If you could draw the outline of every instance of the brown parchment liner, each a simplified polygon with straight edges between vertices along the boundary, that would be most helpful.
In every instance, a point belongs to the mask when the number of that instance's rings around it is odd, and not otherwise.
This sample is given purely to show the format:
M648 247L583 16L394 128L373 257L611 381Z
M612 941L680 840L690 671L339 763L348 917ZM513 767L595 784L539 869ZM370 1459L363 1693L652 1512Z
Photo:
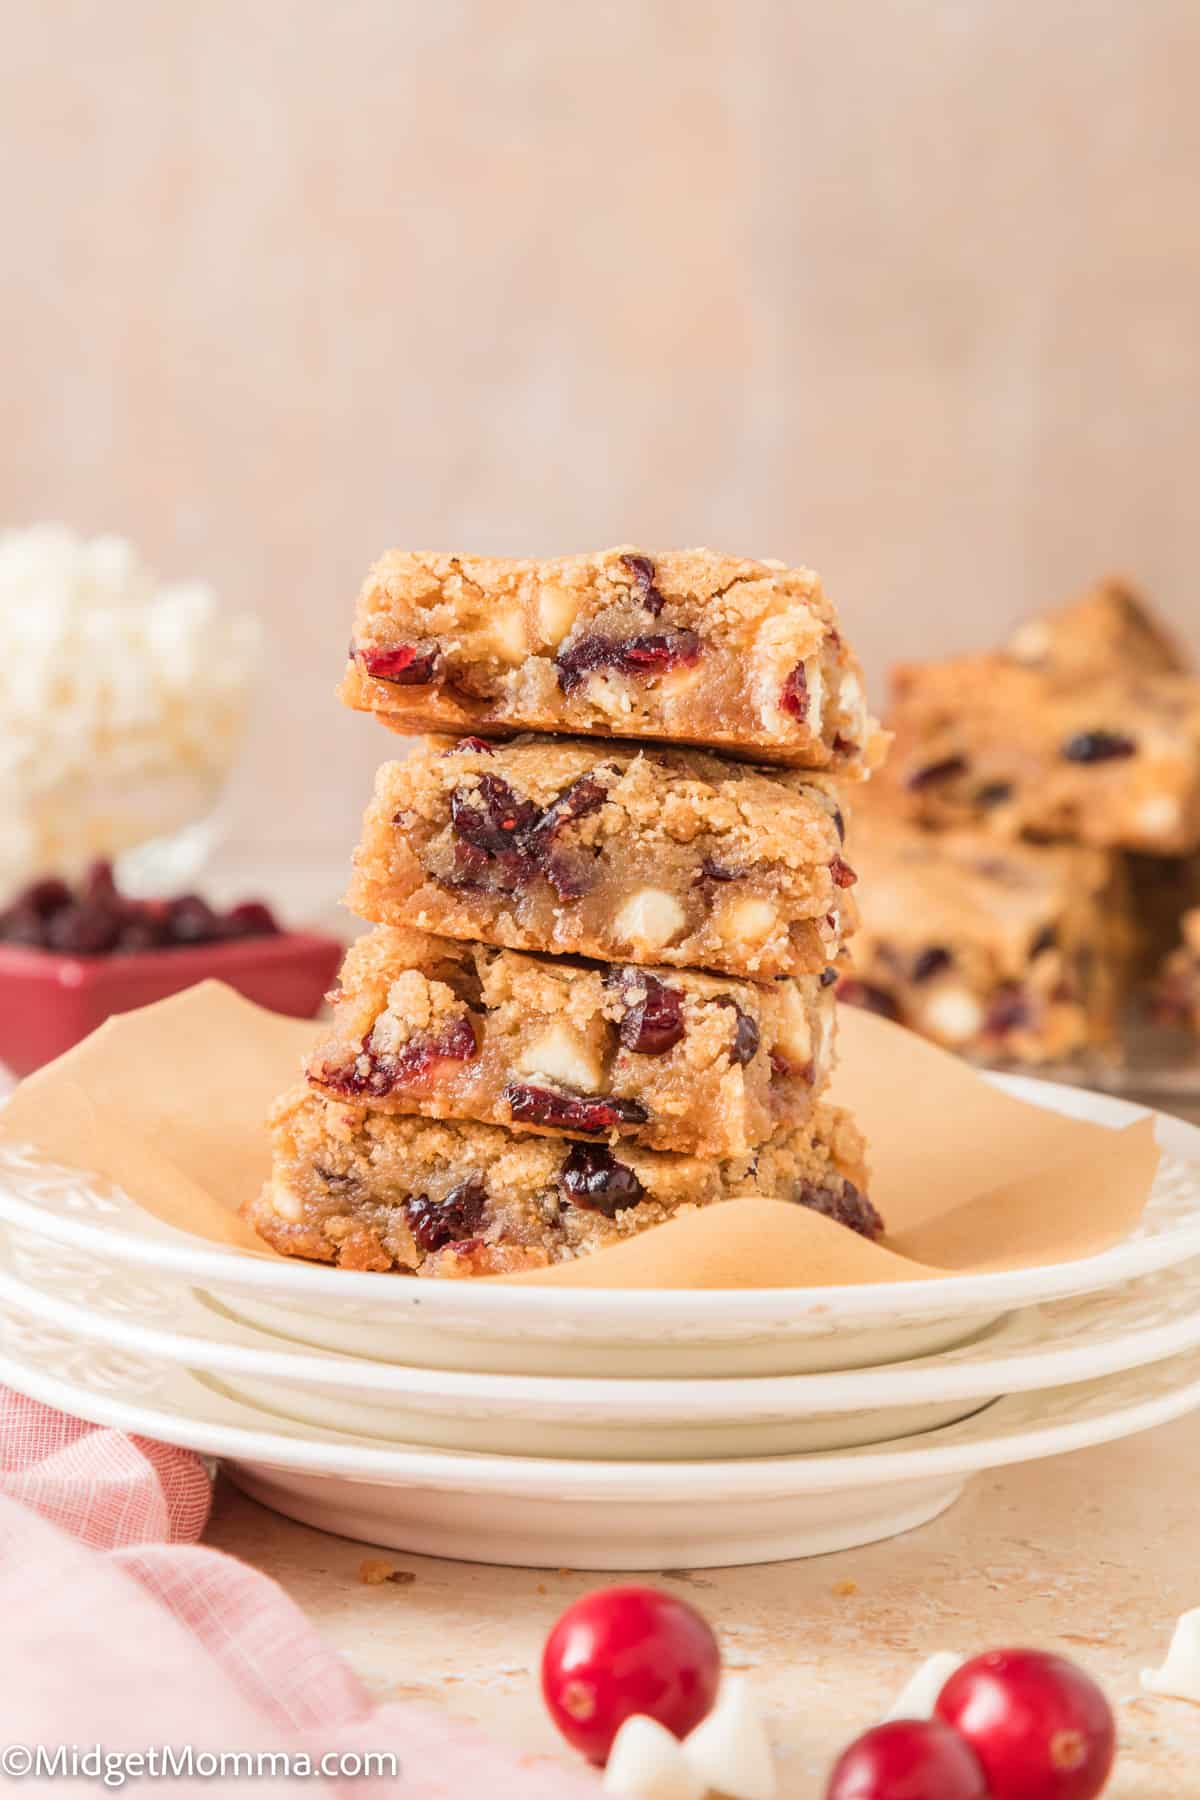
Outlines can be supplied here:
M1151 1118L1120 1131L1063 1117L1003 1094L962 1062L885 1020L843 1007L840 1058L832 1097L855 1115L870 1145L871 1195L888 1224L886 1239L874 1245L799 1206L747 1198L701 1209L590 1257L511 1279L555 1286L739 1288L877 1283L1045 1265L1088 1256L1117 1243L1137 1225L1160 1159ZM275 1256L238 1217L238 1206L266 1180L271 1157L263 1120L274 1097L294 1082L316 1028L263 1011L212 981L156 1005L109 1021L90 1039L22 1084L0 1117L0 1138L37 1147L50 1160L107 1175L154 1216L232 1253Z

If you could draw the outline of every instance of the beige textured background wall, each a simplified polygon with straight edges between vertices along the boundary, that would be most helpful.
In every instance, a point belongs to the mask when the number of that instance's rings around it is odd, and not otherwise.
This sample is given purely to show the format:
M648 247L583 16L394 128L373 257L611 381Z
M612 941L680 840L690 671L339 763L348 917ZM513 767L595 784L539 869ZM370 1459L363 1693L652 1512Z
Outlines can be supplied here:
M522 0L3 0L0 190L7 268L0 290L0 518L52 517L131 533L170 574L204 573L271 621L273 670L237 799L237 838L291 856L343 854L384 738L340 715L329 697L360 572L387 542L516 551L697 541L812 562L822 570L877 678L890 657L986 642L1030 604L1115 565L1138 574L1200 648L1200 106L1200 10L1193 0L909 0L909 4Z

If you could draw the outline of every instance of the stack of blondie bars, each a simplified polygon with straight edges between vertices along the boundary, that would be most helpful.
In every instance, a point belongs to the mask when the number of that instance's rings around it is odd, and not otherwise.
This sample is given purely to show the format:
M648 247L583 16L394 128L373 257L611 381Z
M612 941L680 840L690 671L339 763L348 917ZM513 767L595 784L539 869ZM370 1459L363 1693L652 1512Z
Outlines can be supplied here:
M541 562L391 552L373 569L359 600L343 699L404 735L438 732L381 769L355 861L350 907L375 927L347 955L330 1029L309 1060L305 1083L276 1106L274 1179L247 1211L261 1235L280 1251L349 1267L455 1277L533 1270L615 1243L687 1209L746 1195L794 1201L871 1236L882 1226L864 1190L864 1146L852 1120L826 1100L834 1054L837 963L857 917L839 784L861 782L879 756L880 736L865 708L860 672L814 575L701 551L657 555L626 549Z
M1112 580L1060 610L1032 619L998 652L899 667L893 674L891 718L896 740L886 775L861 811L851 854L863 877L864 919L841 995L897 1019L950 1048L990 1061L1053 1062L1089 1051L1113 1054L1129 984L1178 940L1181 914L1196 891L1200 842L1200 684L1139 596Z

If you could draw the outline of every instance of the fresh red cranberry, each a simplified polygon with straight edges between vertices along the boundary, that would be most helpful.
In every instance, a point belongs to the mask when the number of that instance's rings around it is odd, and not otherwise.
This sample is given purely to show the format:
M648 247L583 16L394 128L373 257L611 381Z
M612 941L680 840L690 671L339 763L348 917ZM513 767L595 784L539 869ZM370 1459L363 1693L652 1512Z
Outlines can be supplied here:
M829 866L832 879L839 888L845 889L855 884L858 878L856 871L839 856L835 856Z
M796 718L801 723L807 719L810 703L805 665L801 663L795 666L786 678L781 692L779 704L782 710Z
M424 1194L412 1198L405 1203L405 1215L413 1236L419 1247L429 1255L450 1243L472 1238L481 1224L487 1201L486 1187L479 1177L471 1177L450 1190L441 1202L433 1202Z
M749 1063L757 1053L760 1041L759 1029L754 1019L746 1013L730 997L723 997L719 1003L733 1010L736 1016L734 1027L733 1041L730 1050L730 1059L733 1064L743 1066Z
M100 955L110 953L116 946L123 926L120 908L110 903L77 901L57 913L46 927L45 942L47 948L69 955Z
M912 970L912 981L919 984L928 981L951 966L953 959L949 950L942 946L934 945L922 950L914 960Z
M622 1045L633 1053L657 1056L666 1053L679 1043L685 1034L682 993L650 976L621 972L626 983L633 982L644 996L626 1012L619 1025L619 1035Z
M398 685L425 685L432 681L439 661L439 651L435 648L423 651L416 645L402 645L391 648L367 648L359 651L358 656L366 673L374 679Z
M838 1760L825 1788L825 1800L990 1800L983 1771L973 1752L954 1731L939 1721L899 1719L876 1727L851 1744Z
M633 1170L618 1160L606 1146L575 1144L563 1163L559 1181L574 1204L613 1217L618 1212L638 1203L644 1197L644 1187Z
M665 604L665 599L655 584L655 567L651 558L639 553L628 553L621 556L620 560L632 577L633 585L639 604L653 616L657 617Z
M580 1599L563 1614L547 1638L541 1664L542 1693L551 1718L567 1741L597 1766L606 1762L621 1724L634 1714L648 1716L682 1740L710 1713L717 1697L721 1668L720 1650L710 1626L696 1610L680 1599L648 1587L626 1586L599 1590Z
M211 906L200 895L188 894L172 900L168 905L166 921L166 937L168 943L180 946L213 942L222 936L222 922Z
M55 877L49 877L35 882L18 895L13 904L14 909L26 909L42 921L47 920L71 904L73 897L71 889L65 881Z
M870 1199L848 1180L842 1178L835 1187L803 1180L791 1196L795 1202L825 1216L865 1237L873 1239L883 1233L883 1221Z
M558 1092L539 1086L510 1083L503 1092L514 1122L589 1133L602 1133L626 1124L643 1124L649 1116L645 1107L634 1101L614 1096L598 1099Z
M966 759L959 755L953 755L916 769L907 777L906 786L912 791L919 791L949 781L966 773L968 766Z
M951 1676L936 1702L937 1715L969 1744L984 1770L989 1800L1095 1800L1107 1783L1116 1753L1116 1726L1109 1702L1095 1681L1073 1662L1047 1653L1028 1650L998 1650L973 1659Z
M837 997L842 1002L859 1007L894 1021L900 1021L900 1011L895 999L885 990L874 984L853 977L845 976L838 979Z
M1123 734L1104 730L1092 730L1076 734L1063 744L1060 755L1066 760L1082 764L1093 764L1105 761L1128 758L1136 754L1137 745L1135 740Z
M660 674L676 666L692 664L700 658L700 639L694 631L685 629L656 634L642 634L624 639L609 639L596 634L587 634L563 650L556 659L559 683L564 693L570 694L591 673L602 668L613 668L623 673L638 675Z
M271 908L261 901L247 901L234 906L226 915L225 925L232 935L243 937L279 935L281 928Z

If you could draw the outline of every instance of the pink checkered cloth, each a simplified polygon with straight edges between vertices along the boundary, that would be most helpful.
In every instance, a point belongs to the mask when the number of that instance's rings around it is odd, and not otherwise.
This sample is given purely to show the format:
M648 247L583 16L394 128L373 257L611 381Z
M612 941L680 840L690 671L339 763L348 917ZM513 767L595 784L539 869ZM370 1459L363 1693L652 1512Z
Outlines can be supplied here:
M190 1744L194 1751L293 1751L319 1758L342 1750L395 1752L403 1780L177 1781L171 1794L236 1792L247 1800L294 1792L433 1800L597 1800L594 1778L497 1746L470 1724L406 1703L375 1709L365 1689L275 1583L232 1558L197 1546L209 1514L210 1485L201 1461L189 1452L85 1424L0 1388L0 1750L7 1744L101 1746L111 1753ZM52 1783L30 1782L30 1791L59 1792Z

